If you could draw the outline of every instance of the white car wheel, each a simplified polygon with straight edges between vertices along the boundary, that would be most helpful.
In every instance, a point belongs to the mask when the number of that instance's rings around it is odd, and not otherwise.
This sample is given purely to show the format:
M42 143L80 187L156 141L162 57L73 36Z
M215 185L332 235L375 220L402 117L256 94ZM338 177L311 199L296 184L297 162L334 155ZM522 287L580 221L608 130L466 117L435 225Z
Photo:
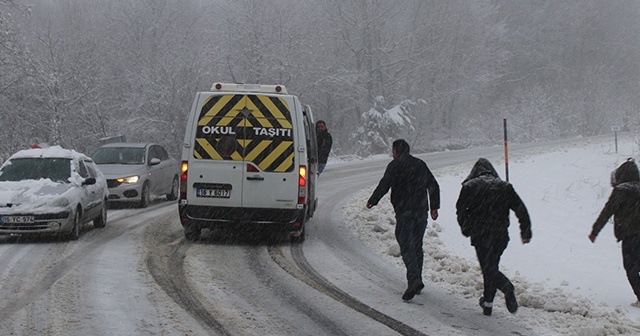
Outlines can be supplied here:
M69 240L77 240L79 239L80 231L81 214L79 209L76 209L73 222L73 226L70 234L69 235Z
M94 228L101 228L105 227L107 219L107 201L105 198L102 203L101 208L102 206L101 213L98 217L94 219L93 224L94 224Z

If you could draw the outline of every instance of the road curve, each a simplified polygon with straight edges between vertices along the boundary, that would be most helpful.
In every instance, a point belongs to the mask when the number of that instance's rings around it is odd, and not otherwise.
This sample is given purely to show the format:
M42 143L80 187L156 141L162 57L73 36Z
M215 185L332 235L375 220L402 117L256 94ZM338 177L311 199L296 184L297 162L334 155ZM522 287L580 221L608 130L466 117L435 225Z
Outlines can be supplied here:
M223 239L214 232L205 231L198 242L187 242L183 237L175 202L154 202L148 209L110 209L107 227L95 230L89 223L78 241L0 237L0 335L358 335L532 335L531 331L509 318L484 318L476 307L461 299L439 291L428 284L423 293L406 304L400 298L405 287L403 270L367 249L343 224L342 207L357 190L376 184L389 160L385 158L329 166L320 179L319 208L307 228L307 240L301 245L291 245L285 240L281 241L239 238ZM421 155L433 169L475 159L479 156L492 157L502 154L502 147ZM514 151L534 149L548 144L514 146Z

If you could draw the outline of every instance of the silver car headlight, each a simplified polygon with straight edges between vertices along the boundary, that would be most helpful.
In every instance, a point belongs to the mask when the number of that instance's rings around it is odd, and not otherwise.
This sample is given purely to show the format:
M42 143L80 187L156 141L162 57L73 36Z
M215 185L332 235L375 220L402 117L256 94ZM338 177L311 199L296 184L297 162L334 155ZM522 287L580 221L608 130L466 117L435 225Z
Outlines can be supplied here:
M137 176L132 176L128 177L120 178L117 179L117 182L121 183L125 183L132 184L137 183L139 180L139 176L135 175Z

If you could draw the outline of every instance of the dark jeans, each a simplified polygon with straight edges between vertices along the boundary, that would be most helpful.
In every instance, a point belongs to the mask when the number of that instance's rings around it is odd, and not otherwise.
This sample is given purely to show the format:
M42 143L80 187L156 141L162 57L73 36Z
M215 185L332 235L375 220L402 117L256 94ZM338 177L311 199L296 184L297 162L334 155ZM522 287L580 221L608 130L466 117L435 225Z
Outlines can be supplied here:
M498 238L490 237L483 239L478 239L478 242L474 245L481 268L484 282L484 302L493 302L498 288L504 293L514 290L513 285L505 275L499 271L499 264L501 256L508 244L508 240L503 237Z
M427 225L427 212L424 210L412 210L410 211L404 211L396 214L396 224L395 235L401 251L402 258L407 270L406 275L409 286L417 282L422 283L422 274L424 254L423 249L423 239Z
M640 235L633 235L622 240L622 246L623 264L627 274L628 280L638 300L640 300Z

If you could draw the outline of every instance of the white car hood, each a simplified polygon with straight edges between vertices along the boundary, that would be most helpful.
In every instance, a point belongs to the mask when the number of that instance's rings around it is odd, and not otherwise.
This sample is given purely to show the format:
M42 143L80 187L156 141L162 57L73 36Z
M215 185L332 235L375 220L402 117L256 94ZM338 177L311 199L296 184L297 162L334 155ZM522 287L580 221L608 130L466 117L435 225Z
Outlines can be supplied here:
M4 214L11 213L46 213L54 211L63 211L69 202L67 202L79 197L77 188L73 188L71 183L60 183L54 182L49 179L39 179L41 180L9 181L0 181L0 213Z
M102 164L98 165L99 170L100 169L107 179L112 179L132 176L135 175L139 175L143 173L145 169L145 165L133 165L111 164Z

